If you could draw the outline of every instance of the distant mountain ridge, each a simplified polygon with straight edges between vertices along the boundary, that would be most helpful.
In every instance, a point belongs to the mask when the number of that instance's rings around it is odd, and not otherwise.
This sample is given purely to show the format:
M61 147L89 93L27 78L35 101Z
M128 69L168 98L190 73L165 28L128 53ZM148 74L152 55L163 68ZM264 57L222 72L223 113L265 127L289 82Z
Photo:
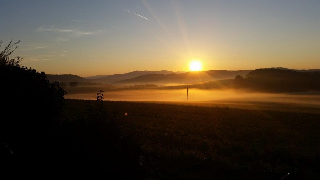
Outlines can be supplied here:
M69 74L64 74L58 75L48 74L46 75L49 81L52 82L56 82L54 81L59 82L88 82L90 81L86 79L77 75Z
M190 84L194 83L211 81L227 79L234 79L238 75L245 77L250 72L255 70L237 70L233 71L225 70L214 70L195 72L176 72L163 70L161 71L135 71L127 73L122 74L106 75L93 76L84 78L76 75L68 74L57 75L49 74L47 76L49 81L66 82L94 83L110 84L127 85L152 84ZM320 72L320 69L300 70L293 70L291 71L301 72L305 72L309 73L314 72ZM272 68L270 69L286 70L290 70L285 68Z
M126 73L119 74L105 75L99 75L84 77L87 79L98 79L107 77L123 75L133 76L132 79L135 75L136 77L138 76L148 74L164 74L181 73L185 73L181 71L174 72L174 71L163 70L159 71L150 71L144 70L146 71L134 71Z
M93 82L102 83L110 83L108 84L114 83L128 79L131 79L142 75L155 74L172 74L175 72L171 71L163 70L161 71L135 71L127 73L122 74L118 74L102 76L101 75L99 76L88 77L87 79L89 79Z
M189 72L177 74L151 74L143 75L133 78L120 81L119 81L114 84L151 84L149 83L158 84L165 84L170 83L185 84L209 81L227 79L232 79L236 76L239 75L246 76L251 70L228 71L226 70L209 70L211 71Z
M320 70L297 70L282 68L264 68L262 69L257 69L248 73L245 77L239 76L235 77L235 87L238 88L250 89L250 90L270 92L297 92L316 91L320 90Z

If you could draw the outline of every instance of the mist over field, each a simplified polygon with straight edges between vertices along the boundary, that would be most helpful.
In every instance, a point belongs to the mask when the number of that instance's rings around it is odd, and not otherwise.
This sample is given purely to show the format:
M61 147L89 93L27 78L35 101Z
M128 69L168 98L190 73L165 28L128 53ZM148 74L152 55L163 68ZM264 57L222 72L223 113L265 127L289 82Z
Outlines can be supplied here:
M147 74L126 80L120 80L126 84L120 84L117 82L107 84L87 83L80 83L76 86L66 86L67 93L66 98L72 99L95 100L97 91L103 90L104 100L111 101L133 101L173 103L208 106L221 105L234 107L251 108L257 109L262 106L268 109L267 103L277 104L277 108L282 105L281 109L290 105L315 107L319 107L320 103L320 85L319 80L320 74L318 70L306 70L302 71L283 68L267 68L263 69L258 69L251 71L210 71L199 73L181 73L176 76L173 74L162 75L156 74L157 82L150 81L150 77L155 77L154 74ZM218 77L224 77L228 79L214 80ZM66 76L65 79L73 79L73 76ZM268 107L273 110L280 109L270 106ZM187 79L193 79L192 83L188 83ZM131 75L138 72L132 72ZM237 73L243 73L243 76ZM151 84L145 84L146 81ZM176 84L171 82L177 81ZM187 94L187 87L188 89L188 97ZM162 84L164 82L168 83Z
M320 97L319 93L273 93L267 93L251 92L231 90L209 90L189 89L189 98L187 101L187 93L186 89L173 90L144 89L140 90L122 90L104 91L104 97L106 101L134 101L155 102L174 103L194 105L198 104L204 106L221 105L225 104L230 106L235 105L239 106L240 105L245 106L243 105L254 104L258 107L258 103L271 103L290 104L304 106L311 106L320 107ZM96 94L92 93L83 93L79 92L76 94L67 94L65 97L69 99L96 100Z

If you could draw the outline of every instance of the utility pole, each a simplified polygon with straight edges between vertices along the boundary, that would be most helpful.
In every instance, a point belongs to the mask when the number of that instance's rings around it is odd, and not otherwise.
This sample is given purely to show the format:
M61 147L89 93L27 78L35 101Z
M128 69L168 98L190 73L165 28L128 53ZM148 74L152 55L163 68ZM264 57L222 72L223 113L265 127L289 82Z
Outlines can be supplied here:
M187 87L187 102L188 100L188 93L189 87Z

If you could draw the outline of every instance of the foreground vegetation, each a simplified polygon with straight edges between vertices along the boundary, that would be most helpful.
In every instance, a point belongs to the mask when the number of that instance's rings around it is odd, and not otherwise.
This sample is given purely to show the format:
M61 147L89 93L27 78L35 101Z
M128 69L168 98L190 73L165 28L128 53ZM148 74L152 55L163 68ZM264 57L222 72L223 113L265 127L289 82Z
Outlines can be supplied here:
M139 161L145 173L145 178L186 179L280 179L290 172L286 179L318 179L320 167L318 163L320 159L319 151L320 147L319 123L320 115L316 114L254 110L249 110L214 107L200 107L179 105L124 102L104 102L107 113L115 117L121 124L121 131L125 134L129 134L140 146L142 150ZM91 106L98 102L92 101L67 100L63 118L65 122L78 122L87 115L85 110L87 106Z
M120 122L113 116L107 113L103 104L99 102L86 106L84 115L76 115L75 121L64 117L65 91L61 88L59 83L50 83L47 78L44 72L38 72L34 69L24 67L20 65L21 57L11 58L10 56L18 46L20 41L15 42L11 41L0 53L0 80L3 86L0 91L2 105L1 110L2 117L0 123L0 163L2 176L11 177L22 177L42 178L66 175L72 175L73 177L87 175L98 175L110 178L129 178L138 179L144 176L140 168L139 161L140 149L128 133L125 137L120 130Z

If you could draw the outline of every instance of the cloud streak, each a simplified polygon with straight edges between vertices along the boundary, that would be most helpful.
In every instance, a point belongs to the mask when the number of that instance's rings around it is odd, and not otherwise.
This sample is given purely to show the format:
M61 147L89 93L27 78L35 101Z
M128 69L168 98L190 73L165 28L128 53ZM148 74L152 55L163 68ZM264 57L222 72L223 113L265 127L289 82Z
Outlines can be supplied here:
M122 9L124 11L131 14L135 15L148 21L150 20L146 17L142 15L132 12L128 10Z
M47 48L47 46L46 45L36 44L27 44L26 46L25 44L21 50L24 51L29 51L43 49Z
M63 29L51 27L47 28L43 27L39 27L37 30L37 32L43 32L47 31L50 32L61 33L68 34L74 36L78 36L93 35L97 34L103 31L99 30L100 31L83 31L75 29Z
M49 54L43 55L45 54L40 54L42 55L35 55L29 56L31 55L25 55L24 58L24 62L38 62L45 61L54 60L54 56Z
M74 19L76 20L72 20L72 22L82 22L84 21L78 20Z
M54 40L57 42L66 42L71 40L68 38L63 37L59 37Z

